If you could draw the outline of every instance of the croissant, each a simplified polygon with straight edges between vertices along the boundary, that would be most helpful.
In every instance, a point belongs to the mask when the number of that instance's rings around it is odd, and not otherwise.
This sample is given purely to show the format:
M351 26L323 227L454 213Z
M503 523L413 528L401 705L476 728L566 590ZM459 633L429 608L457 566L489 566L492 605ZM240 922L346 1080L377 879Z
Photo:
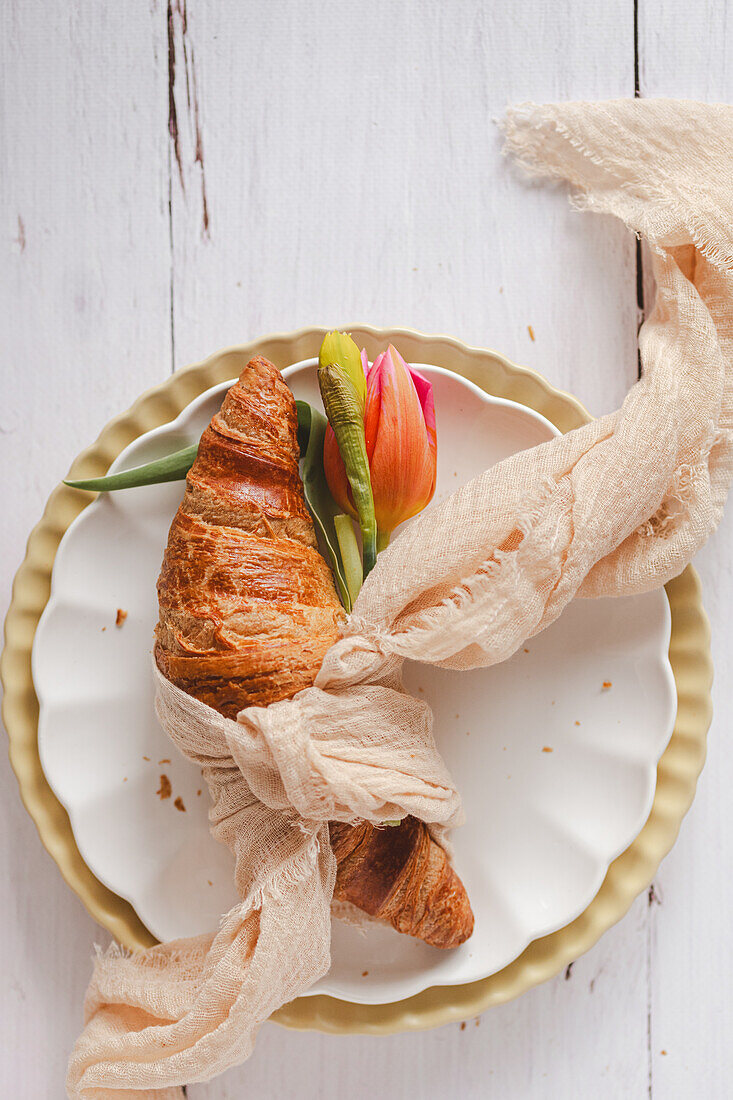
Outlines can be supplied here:
M230 718L249 705L261 706L290 697L313 683L325 653L337 639L343 614L329 568L319 553L298 470L297 417L294 399L276 367L259 356L247 364L202 435L196 459L187 477L185 495L172 524L158 582L159 614L154 653L160 671L170 682ZM472 935L473 916L463 885L423 822L408 816L399 826L375 827L365 822L353 826L331 822L331 842L338 865L335 896L404 932L439 947L454 947Z

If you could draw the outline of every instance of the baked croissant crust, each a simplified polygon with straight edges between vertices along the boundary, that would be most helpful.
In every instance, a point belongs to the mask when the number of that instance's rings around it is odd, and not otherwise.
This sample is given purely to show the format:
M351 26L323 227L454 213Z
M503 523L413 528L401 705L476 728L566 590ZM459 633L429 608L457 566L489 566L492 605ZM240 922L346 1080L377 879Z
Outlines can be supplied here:
M336 897L358 907L373 917L390 923L397 931L418 937L435 946L448 949L459 945L472 935L474 919L466 891L459 877L450 865L445 850L432 839L424 823L409 815L398 826L378 827L366 821L352 826L333 821L330 826L331 843L337 862Z
M276 367L259 356L249 361L201 438L195 462L188 474L184 498L172 523L158 583L159 613L154 653L160 672L175 685L230 718L249 705L263 706L290 697L313 683L325 654L337 638L343 613L328 565L319 553L298 470L297 416L294 398ZM419 820L407 817L399 826L376 828L368 823L352 826L331 822L332 842L338 865L335 896L407 933L440 947L454 946L470 936L474 921L465 891L442 849Z
M317 549L312 521L307 510L298 470L297 419L293 396L272 364L261 358L250 360L202 436L196 459L188 475L184 499L172 524L158 584L160 617L156 633L156 659L161 672L174 684L232 719L247 705L265 705L290 696L312 684L326 652L336 640L343 613L328 566Z

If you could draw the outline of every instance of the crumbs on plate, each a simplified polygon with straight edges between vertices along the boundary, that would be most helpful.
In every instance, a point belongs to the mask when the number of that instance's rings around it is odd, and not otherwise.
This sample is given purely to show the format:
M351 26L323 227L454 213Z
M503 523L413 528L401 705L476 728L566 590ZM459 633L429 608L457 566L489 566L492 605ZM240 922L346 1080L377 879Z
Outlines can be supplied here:
M117 609L115 623L116 627L121 628L128 616L128 612L120 608Z
M532 342L535 342L535 336L534 331L532 325L527 325L528 333Z
M186 812L185 804L179 795L174 801L174 805L177 810L181 812Z
M170 780L166 774L160 774L160 786L157 793L161 800L170 798L172 793L172 786Z
M553 748L549 746L543 746L542 751L544 753L549 753L553 752Z
M606 691L610 689L612 686L612 682L609 680L605 680L602 684L602 690Z

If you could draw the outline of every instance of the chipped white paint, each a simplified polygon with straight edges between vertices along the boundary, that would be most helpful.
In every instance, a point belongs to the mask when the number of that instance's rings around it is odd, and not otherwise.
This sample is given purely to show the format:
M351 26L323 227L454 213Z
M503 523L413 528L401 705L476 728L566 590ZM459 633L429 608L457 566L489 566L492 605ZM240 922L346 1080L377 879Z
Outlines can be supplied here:
M0 455L10 499L0 534L3 604L28 531L67 464L108 418L175 366L266 330L359 320L450 332L537 368L599 413L615 408L635 374L635 244L617 225L571 212L561 191L527 184L501 160L494 119L508 102L629 95L634 87L633 0L531 0L519 5L488 5L480 0L373 0L368 4L287 0L242 4L232 0L133 0L123 5L6 0L2 8L2 313ZM640 897L627 917L565 975L462 1028L378 1039L290 1033L266 1024L252 1060L218 1081L189 1088L190 1100L369 1097L432 1098L718 1098L729 1093L731 1010L730 886L733 765L725 744L733 694L721 673L731 645L731 514L698 562L708 591L718 677L709 762L679 843L660 871L656 903ZM0 901L0 1017L3 1021L0 1096L60 1098L65 1057L78 1028L92 940L103 939L40 846L8 767L0 768ZM731 24L724 1L638 0L641 93L732 99Z

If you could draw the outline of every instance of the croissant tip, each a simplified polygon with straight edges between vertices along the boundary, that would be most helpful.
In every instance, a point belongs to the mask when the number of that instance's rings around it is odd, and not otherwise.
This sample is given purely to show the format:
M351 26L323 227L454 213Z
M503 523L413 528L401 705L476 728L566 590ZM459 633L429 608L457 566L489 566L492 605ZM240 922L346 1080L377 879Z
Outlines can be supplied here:
M453 935L449 938L440 942L434 942L433 945L441 949L452 949L460 946L471 938L474 930L475 920L473 913L468 904L466 904L467 912L464 916L465 922L462 925L458 919ZM458 918L458 914L454 913L454 919Z

